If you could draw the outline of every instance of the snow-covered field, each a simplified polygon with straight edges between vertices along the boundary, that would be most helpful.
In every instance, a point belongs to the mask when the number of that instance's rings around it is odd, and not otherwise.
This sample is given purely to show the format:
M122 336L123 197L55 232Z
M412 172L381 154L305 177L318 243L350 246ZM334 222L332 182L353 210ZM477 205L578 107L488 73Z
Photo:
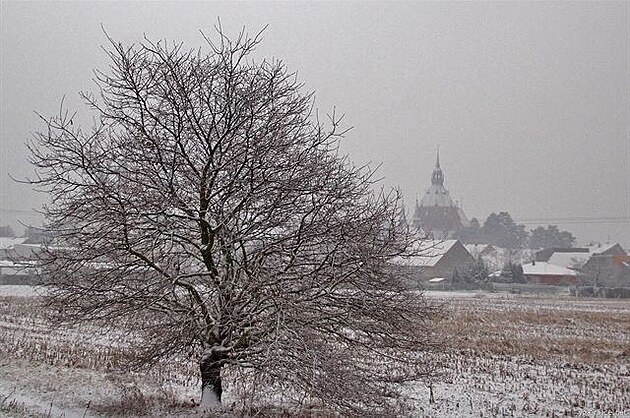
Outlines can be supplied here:
M630 303L626 300L583 299L479 293L475 295L428 295L446 301L452 314L441 325L442 332L451 339L452 350L437 357L444 374L434 385L435 403L429 403L428 388L422 395L419 404L420 415L435 416L546 416L623 417L630 416Z
M444 301L449 315L437 328L448 341L448 346L433 358L440 374L433 381L409 385L407 393L417 401L417 416L439 417L482 416L558 416L615 417L630 416L630 305L629 301L539 297L501 294L433 292L427 295L433 300ZM88 327L69 330L52 329L44 320L37 292L22 286L0 286L0 416L111 416L116 415L195 416L194 401L199 395L196 365L184 362L164 365L142 372L130 372L124 367L125 344L118 344L116 334L95 337ZM228 404L235 398L227 389Z

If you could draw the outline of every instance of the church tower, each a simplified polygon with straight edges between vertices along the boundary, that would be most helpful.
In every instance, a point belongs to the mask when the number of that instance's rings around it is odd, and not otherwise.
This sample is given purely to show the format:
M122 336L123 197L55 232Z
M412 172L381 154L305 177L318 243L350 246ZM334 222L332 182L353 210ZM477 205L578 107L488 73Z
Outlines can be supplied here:
M444 175L440 165L439 148L437 152L436 165L431 176L431 184L422 198L420 202L416 201L416 205L412 222L413 225L419 227L426 233L430 235L435 239L445 239L457 234L462 228L469 225L469 223L462 209L455 204L451 198L448 191L444 186Z

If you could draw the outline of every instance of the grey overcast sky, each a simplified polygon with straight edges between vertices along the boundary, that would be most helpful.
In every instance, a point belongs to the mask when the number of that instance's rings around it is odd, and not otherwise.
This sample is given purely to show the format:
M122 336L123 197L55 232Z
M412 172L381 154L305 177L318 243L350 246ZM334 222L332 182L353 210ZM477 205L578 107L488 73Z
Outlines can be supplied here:
M541 218L544 225L558 218L589 218L578 224L561 223L559 227L572 231L581 241L609 239L630 247L630 2L432 2L167 2L28 2L1 0L0 5L0 225L12 217L28 218L27 212L9 212L37 207L44 198L11 181L7 175L24 176L28 172L24 142L32 131L41 128L33 112L55 113L64 94L68 105L81 111L77 92L92 89L92 70L108 65L101 46L105 41L101 25L117 40L132 42L146 36L186 42L191 48L204 44L199 29L210 34L218 16L228 34L236 34L243 25L252 33L269 24L259 55L282 59L317 96L317 107L324 112L335 106L354 127L342 147L356 163L380 162L385 184L402 187L409 208L427 188L439 144L446 186L468 215L483 221L490 212L507 210L517 219ZM601 223L609 217L621 218L615 223Z

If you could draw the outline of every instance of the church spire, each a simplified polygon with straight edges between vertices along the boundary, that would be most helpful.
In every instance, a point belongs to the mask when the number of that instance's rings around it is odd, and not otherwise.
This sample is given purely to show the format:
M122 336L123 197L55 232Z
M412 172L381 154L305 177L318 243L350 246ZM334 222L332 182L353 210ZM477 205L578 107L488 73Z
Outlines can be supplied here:
M436 166L432 174L431 181L433 185L443 186L444 178L443 173L440 167L439 152L439 146L437 150Z

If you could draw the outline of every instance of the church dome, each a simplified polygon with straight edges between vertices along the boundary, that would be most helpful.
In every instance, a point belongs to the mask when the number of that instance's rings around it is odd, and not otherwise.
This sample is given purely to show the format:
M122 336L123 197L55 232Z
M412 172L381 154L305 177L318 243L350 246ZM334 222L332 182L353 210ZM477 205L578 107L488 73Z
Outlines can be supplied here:
M433 206L444 207L454 207L455 205L450 196L448 191L444 186L444 175L442 170L441 170L439 158L439 152L438 150L436 165L431 177L431 185L422 198L420 204L421 207L429 207Z
M444 186L444 174L440 166L439 155L439 150L437 154L436 165L431 176L431 184L422 197L420 201L416 201L416 206L413 218L413 224L421 229L435 238L442 238L454 235L463 227L467 226L468 222L466 216L463 211L451 198L448 191Z

